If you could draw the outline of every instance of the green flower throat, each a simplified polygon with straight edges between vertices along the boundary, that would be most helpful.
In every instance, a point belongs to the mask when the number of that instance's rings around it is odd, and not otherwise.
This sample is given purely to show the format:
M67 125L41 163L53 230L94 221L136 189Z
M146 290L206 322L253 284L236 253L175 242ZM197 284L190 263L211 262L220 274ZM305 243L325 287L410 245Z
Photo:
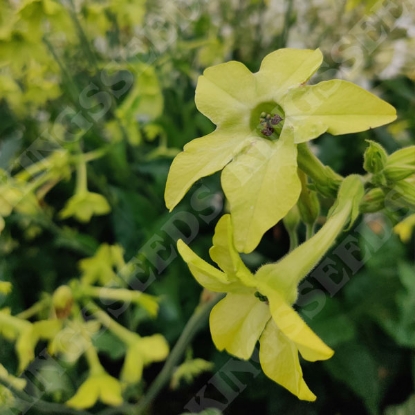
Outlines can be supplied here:
M251 127L257 131L261 137L264 137L269 139L274 140L278 139L281 133L283 127L284 121L284 112L280 106L273 103L262 103L255 108L252 112L251 119Z

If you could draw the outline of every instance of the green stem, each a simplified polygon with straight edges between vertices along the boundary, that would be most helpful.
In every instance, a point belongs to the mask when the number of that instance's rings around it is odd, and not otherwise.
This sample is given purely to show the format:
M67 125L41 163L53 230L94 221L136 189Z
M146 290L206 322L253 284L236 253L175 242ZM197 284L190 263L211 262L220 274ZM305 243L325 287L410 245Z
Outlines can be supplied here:
M137 407L137 413L141 415L144 411L157 396L171 377L176 366L182 357L189 343L191 342L195 335L207 319L210 312L213 307L219 300L223 298L223 294L215 294L210 301L198 306L191 317L188 321L180 337L172 350L161 371L154 381Z
M91 50L89 41L78 18L74 2L73 0L69 0L70 6L71 6L69 10L72 20L76 28L81 44L81 46L85 53L86 57L91 64L96 68L98 68L98 63L95 55L93 51Z
M77 171L76 188L75 193L77 194L81 193L85 193L88 191L87 184L87 169L85 160L81 159L78 164L77 167Z
M44 310L45 308L49 306L50 302L49 298L45 299L44 299L37 302L27 309L17 314L16 317L21 319L26 320L30 318Z
M101 309L95 304L90 301L85 303L85 307L92 313L94 317L98 320L105 326L115 335L121 340L125 343L128 344L136 338L137 334L131 332L123 326L118 323L109 316L106 312Z
M296 231L297 230L291 230L287 229L287 230L289 237L290 243L289 252L293 251L294 249L298 247L298 243L299 243L298 239L298 235Z
M64 78L65 78L69 88L68 88L71 95L71 100L79 106L78 100L80 93L77 86L69 72L66 69L65 65L62 63L53 46L47 38L48 37L43 37L42 40L53 57L58 65L62 73Z
M306 240L310 239L314 234L315 226L315 224L306 224Z

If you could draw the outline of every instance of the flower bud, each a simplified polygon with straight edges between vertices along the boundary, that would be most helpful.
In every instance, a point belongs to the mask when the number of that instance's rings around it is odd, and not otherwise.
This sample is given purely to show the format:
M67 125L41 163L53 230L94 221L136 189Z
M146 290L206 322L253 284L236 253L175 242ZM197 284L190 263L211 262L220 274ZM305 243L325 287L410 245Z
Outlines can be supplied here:
M404 180L397 182L394 186L390 188L391 192L386 195L388 204L390 202L393 206L402 207L408 207L415 210L415 185L407 181Z
M370 140L365 140L369 143L369 146L366 150L364 154L364 162L363 166L366 171L370 173L376 174L382 171L386 164L388 156L386 152L383 147L379 144L375 142Z
M395 182L406 178L414 174L415 174L415 146L411 146L399 150L395 152L389 156L384 170L384 174L386 178L389 182Z
M397 166L406 165L415 166L415 146L409 146L396 151L390 155L388 156L387 165L388 166Z
M297 206L294 206L287 214L283 219L283 221L284 225L288 232L293 231L291 232L295 232L299 224L300 220L300 215Z
M73 296L72 291L70 287L66 285L62 285L56 289L52 297L52 302L57 318L62 319L66 318L70 314L73 303Z
M365 194L359 208L361 213L370 213L377 212L383 209L385 205L385 195L382 189L378 188L373 188L369 192Z
M406 165L396 166L389 166L387 165L384 170L384 176L390 184L390 182L396 182L404 179L414 174L415 174L415 166Z

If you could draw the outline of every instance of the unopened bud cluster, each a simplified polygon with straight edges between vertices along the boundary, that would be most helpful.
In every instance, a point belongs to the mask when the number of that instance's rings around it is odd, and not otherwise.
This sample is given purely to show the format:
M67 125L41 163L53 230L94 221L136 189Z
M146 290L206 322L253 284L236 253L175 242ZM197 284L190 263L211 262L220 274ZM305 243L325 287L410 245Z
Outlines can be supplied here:
M381 145L372 141L368 141L369 145L364 155L364 167L367 172L372 174L370 181L376 188L372 189L366 196L362 207L364 212L376 211L384 203L385 195L392 191L399 196L399 205L404 206L415 207L415 183L410 181L411 177L415 175L415 146L406 147L388 155Z

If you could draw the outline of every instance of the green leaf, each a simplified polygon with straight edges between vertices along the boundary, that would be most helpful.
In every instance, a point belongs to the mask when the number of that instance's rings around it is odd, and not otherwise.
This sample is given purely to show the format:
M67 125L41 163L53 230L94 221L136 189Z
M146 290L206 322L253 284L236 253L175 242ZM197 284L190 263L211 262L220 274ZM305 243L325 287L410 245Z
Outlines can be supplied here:
M284 99L283 107L286 115L284 128L290 127L294 129L295 142L299 143L307 141L317 137L326 132L336 135L363 131L389 123L396 119L396 110L389 104L367 91L352 83L341 80L332 80L313 85L291 90Z
M355 343L346 343L337 347L334 357L330 360L323 363L333 377L343 382L361 398L370 413L374 415L378 413L378 407L381 398L378 371L377 365L370 352L364 345Z

